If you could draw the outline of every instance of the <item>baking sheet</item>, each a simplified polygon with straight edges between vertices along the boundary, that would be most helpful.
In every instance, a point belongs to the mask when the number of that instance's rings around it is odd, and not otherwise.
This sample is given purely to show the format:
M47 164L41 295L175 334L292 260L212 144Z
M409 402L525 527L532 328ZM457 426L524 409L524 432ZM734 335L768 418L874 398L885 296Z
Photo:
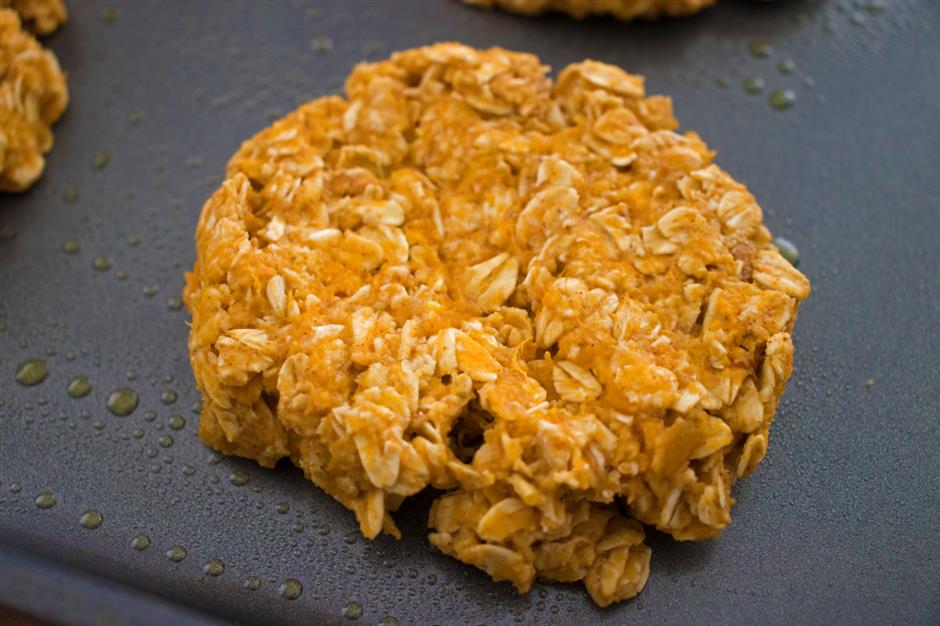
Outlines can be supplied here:
M728 0L694 18L625 25L605 18L577 22L559 15L536 19L474 9L451 0L295 2L71 2L72 21L47 40L69 74L72 103L59 125L45 176L27 195L0 197L0 490L0 544L52 563L228 620L257 624L344 623L357 602L363 624L394 616L401 624L604 623L934 623L940 620L940 443L940 275L937 262L940 228L936 67L940 66L940 8L934 2L753 2ZM337 91L354 62L442 39L532 51L556 69L589 56L647 75L648 91L671 95L684 129L697 130L718 153L718 162L756 193L772 231L797 243L814 290L797 323L795 372L775 421L769 453L757 473L736 487L733 524L717 541L681 544L651 531L651 580L638 599L598 611L580 585L538 583L527 596L431 549L424 536L429 495L408 502L397 516L404 539L362 540L353 516L284 464L274 471L212 454L196 437L195 392L186 353L187 313L171 308L193 259L192 235L201 205L221 179L224 163L243 139L306 100ZM133 387L141 401L130 417L115 417L104 408L110 391ZM14 383L16 367L28 358L45 358L49 378L33 388ZM49 606L0 585L0 600L48 615ZM69 397L65 387L78 374L89 375L94 390L81 400ZM796 106L777 112L767 101L773 89L793 89ZM79 525L88 508L100 510L104 522L94 531ZM51 617L82 623L89 615L78 605ZM286 601L280 590L289 578L302 583L301 596ZM764 79L764 93L751 95L741 85L748 76ZM750 54L754 39L773 46L770 58ZM138 552L129 543L141 532L151 538L151 548ZM173 563L164 554L175 545L185 546L186 559ZM57 503L42 510L33 501L48 489ZM219 577L203 572L212 558L225 564ZM18 570L0 558L0 576L14 577ZM92 268L99 255L107 255L110 270ZM793 60L795 72L784 75L775 66ZM80 244L76 255L62 251L69 239ZM181 431L169 427L175 414L186 419Z

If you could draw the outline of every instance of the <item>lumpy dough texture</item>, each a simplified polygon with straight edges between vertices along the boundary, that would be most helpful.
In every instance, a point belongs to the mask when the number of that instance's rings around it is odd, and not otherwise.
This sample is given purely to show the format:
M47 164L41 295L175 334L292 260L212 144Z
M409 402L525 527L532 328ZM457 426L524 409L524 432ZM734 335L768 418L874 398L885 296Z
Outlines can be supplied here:
M0 0L0 8L9 8L16 12L20 17L25 28L36 35L47 35L56 30L58 26L68 20L68 12L63 0Z
M22 191L30 187L41 175L45 165L44 154L51 149L53 141L51 126L63 113L68 103L68 92L64 75L54 54L40 45L33 36L22 30L19 18L13 10L0 8L0 191Z
M193 317L189 346L195 378L205 398L199 432L209 446L271 466L288 456L310 479L355 512L364 535L399 534L391 515L406 497L430 486L447 491L430 510L431 542L443 551L525 591L536 578L582 582L600 606L631 597L646 584L650 556L640 521L685 540L714 537L730 522L732 483L751 472L765 454L770 423L792 364L791 328L810 283L775 250L753 196L712 162L713 155L695 133L678 134L669 99L644 94L643 78L592 60L570 65L552 83L536 56L494 48L483 52L454 43L396 53L387 61L356 66L346 83L347 99L330 95L308 103L244 143L228 164L226 180L204 206L196 234L197 260L184 294Z
M682 16L692 14L714 4L716 0L463 0L469 4L490 8L495 7L526 15L537 15L549 11L562 12L579 19L592 15L608 14L623 20L629 20L637 18L655 18L663 15L670 16Z

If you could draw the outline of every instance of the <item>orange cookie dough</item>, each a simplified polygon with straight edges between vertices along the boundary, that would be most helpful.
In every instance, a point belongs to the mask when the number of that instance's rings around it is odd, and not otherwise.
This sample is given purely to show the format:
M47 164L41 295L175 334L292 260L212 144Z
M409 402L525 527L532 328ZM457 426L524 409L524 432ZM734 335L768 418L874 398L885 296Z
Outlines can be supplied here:
M364 535L400 534L391 516L405 498L429 486L447 491L430 509L430 541L442 551L527 591L536 578L584 582L594 601L603 606L638 594L648 577L650 553L641 522L685 540L714 537L731 522L732 484L752 471L766 452L771 419L792 367L792 326L810 283L775 250L753 195L712 162L713 154L695 133L678 134L669 98L645 95L643 78L592 60L570 65L553 82L536 56L496 48L484 51L449 43L395 53L390 60L356 66L346 83L347 98L332 96L311 101L244 143L228 164L226 180L204 206L196 232L197 261L184 293L193 318L189 346L195 378L204 398L199 434L213 448L270 466L288 456L310 479L355 512Z
M680 16L692 14L714 4L716 0L463 0L467 3L487 8L496 7L509 11L527 15L536 15L551 11L563 12L579 20L591 15L608 14L622 20L629 20L637 18L654 18L662 16Z
M68 93L65 77L53 52L43 48L32 35L22 30L19 17L11 9L0 9L0 191L25 191L41 176L45 165L44 154L51 149L53 142L51 126L63 113L68 103Z
M68 17L68 12L63 0L0 0L0 9L7 8L11 9L17 13L22 21L24 28L39 36L47 35L56 30L59 25L67 21Z

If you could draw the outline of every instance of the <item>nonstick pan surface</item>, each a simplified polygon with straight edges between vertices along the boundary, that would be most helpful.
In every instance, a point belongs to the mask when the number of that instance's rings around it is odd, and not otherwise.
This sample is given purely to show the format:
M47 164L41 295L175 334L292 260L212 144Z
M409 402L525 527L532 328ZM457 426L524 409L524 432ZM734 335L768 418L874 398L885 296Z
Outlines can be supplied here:
M753 2L725 0L694 18L627 24L606 19L528 18L467 7L455 0L296 3L264 2L70 2L71 22L47 40L69 75L72 103L60 123L43 180L27 194L0 196L0 577L0 602L68 623L198 623L204 617L258 624L342 624L361 608L360 624L394 617L402 624L831 623L936 623L940 618L940 271L940 128L939 124L940 5L933 2ZM424 536L429 495L408 502L397 516L404 539L362 540L354 517L286 464L267 471L246 460L216 457L196 437L198 398L187 361L187 313L173 308L193 258L192 236L201 205L221 179L225 162L243 139L306 100L337 91L354 62L442 39L532 51L556 69L589 56L646 75L648 92L670 94L684 129L697 130L718 153L717 161L756 193L771 231L796 243L814 291L799 313L794 374L774 424L769 453L757 473L735 488L734 522L720 538L705 543L679 543L652 531L651 581L637 599L598 611L580 585L538 583L527 596L431 549ZM126 418L106 410L108 394L121 386L136 391L140 405ZM44 358L49 377L32 388L14 382L20 362ZM793 89L795 106L776 111L767 100L774 89ZM71 398L66 386L81 373L94 385L87 397ZM102 513L101 527L88 530L79 522L88 508ZM763 93L751 94L742 87L747 78L763 79ZM770 44L770 56L754 55L752 40ZM140 533L152 540L148 550L130 547ZM50 491L56 504L39 509L36 498ZM176 545L186 549L178 563L164 555ZM71 255L62 248L72 239L80 249Z

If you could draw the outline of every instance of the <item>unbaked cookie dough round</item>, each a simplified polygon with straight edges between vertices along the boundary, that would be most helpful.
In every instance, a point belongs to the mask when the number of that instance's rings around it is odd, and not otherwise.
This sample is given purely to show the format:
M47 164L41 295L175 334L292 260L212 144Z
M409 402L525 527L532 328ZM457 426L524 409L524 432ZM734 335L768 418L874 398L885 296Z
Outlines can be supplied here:
M683 16L692 14L714 4L716 0L463 0L469 4L490 8L494 7L525 15L537 15L547 12L562 12L579 19L594 15L609 15L622 20L630 20L638 18L652 19L662 16Z
M752 472L767 450L770 423L792 366L791 331L810 282L777 252L754 197L713 162L714 154L694 132L679 134L669 98L646 95L643 78L594 60L571 64L553 81L535 55L447 43L395 53L388 61L357 65L346 82L347 97L330 96L311 101L244 143L228 164L226 179L202 210L196 233L197 260L184 292L193 317L189 345L195 379L204 397L199 434L211 447L271 466L288 456L310 479L355 513L364 535L399 534L392 515L406 498L429 486L445 491L430 511L431 542L440 550L527 591L535 579L583 581L595 602L604 606L639 593L648 577L650 550L643 542L643 523L685 541L715 537L730 523L733 483Z
M53 52L44 48L32 35L22 29L19 17L13 10L0 8L0 191L25 191L42 175L45 165L44 155L51 149L53 142L52 125L63 113L68 103L69 97L65 77Z

